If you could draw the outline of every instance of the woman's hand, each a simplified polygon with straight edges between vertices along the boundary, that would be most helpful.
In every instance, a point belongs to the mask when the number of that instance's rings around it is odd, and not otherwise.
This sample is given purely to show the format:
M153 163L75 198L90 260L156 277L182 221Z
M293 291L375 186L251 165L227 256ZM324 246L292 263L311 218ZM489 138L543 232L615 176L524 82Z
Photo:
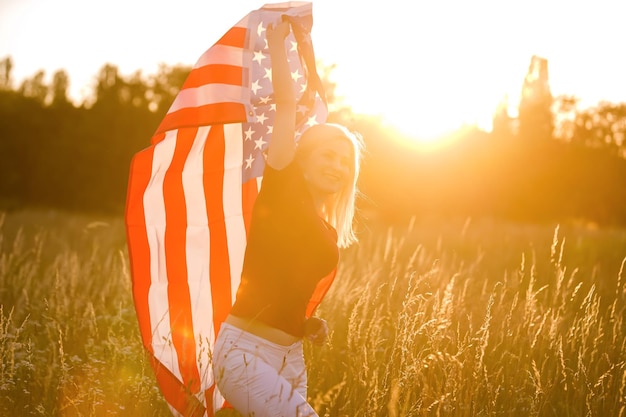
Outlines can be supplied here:
M324 344L327 339L329 331L326 321L320 318L316 317L310 317L305 323L305 331L304 336L308 339L315 345L320 346Z
M290 32L290 26L289 22L285 20L281 20L278 24L269 24L267 28L267 32L266 37L270 48L277 44L281 47L283 47L283 43L286 38Z

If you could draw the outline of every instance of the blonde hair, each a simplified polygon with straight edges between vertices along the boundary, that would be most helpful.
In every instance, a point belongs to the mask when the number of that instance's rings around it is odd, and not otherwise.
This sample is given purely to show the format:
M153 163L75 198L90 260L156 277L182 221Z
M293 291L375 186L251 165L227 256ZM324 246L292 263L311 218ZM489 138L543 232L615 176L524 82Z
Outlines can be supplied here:
M348 140L352 146L353 152L353 158L351 166L351 178L341 190L330 197L324 206L324 216L326 221L336 229L338 236L338 247L347 247L358 240L354 231L353 224L355 212L355 201L358 194L357 182L360 169L361 154L364 147L362 137L358 132L352 132L342 125L331 123L315 125L305 130L299 139L296 151L296 157L299 161L307 157L319 142L320 138Z

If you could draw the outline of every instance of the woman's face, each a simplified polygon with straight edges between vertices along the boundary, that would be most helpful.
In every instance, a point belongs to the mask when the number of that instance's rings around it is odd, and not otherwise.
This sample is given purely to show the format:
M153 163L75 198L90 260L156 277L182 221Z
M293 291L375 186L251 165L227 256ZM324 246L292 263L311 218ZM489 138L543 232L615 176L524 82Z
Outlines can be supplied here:
M353 152L352 145L348 139L330 138L327 140L320 141L302 161L302 168L304 176L312 192L318 194L323 194L327 195L336 193L346 186L351 179L351 175L353 162Z

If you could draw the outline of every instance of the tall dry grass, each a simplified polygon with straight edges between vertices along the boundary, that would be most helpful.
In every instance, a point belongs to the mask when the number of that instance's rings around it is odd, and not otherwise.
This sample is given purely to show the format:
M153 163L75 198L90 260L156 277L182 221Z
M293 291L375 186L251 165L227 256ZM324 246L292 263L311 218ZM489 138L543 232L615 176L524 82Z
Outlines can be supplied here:
M573 243L568 245L567 234L558 227L466 222L431 226L425 223L373 235L344 257L340 278L323 305L321 314L327 316L335 330L329 347L319 352L309 350L313 360L310 375L314 388L313 401L324 416L626 416L626 330L624 317L626 302L624 259L626 252L626 234L622 231L569 230Z
M626 302L626 231L548 225L544 226L450 220L415 222L402 227L388 228L372 224L363 232L361 243L343 252L338 278L319 311L333 330L328 344L320 349L307 345L310 400L322 416L626 416L626 328L624 319ZM20 212L0 216L0 416L169 416L141 347L132 299L122 220L37 212Z
M122 220L118 219L96 219L52 213L24 212L0 216L0 416L53 416L166 415L167 410L156 387L140 343L132 300Z

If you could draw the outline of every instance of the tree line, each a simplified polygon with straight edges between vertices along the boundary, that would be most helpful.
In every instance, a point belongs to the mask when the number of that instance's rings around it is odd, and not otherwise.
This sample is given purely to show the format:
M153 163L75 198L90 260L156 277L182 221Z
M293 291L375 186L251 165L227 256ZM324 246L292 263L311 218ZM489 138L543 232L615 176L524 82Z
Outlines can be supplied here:
M433 215L487 217L528 222L571 222L622 227L626 222L626 103L599 102L596 106L582 107L576 95L553 96L550 89L547 59L532 55L525 78L520 83L520 100L511 107L506 97L493 111L492 130L488 132L473 126L464 127L446 139L447 145L434 152L410 145L415 141L383 128L376 121L344 112L339 121L355 120L353 127L364 132L368 141L369 157L364 168L362 185L366 196L364 205L387 220L404 220L408 217Z
M626 107L625 103L602 103L590 108L581 108L575 96L553 97L550 91L546 59L532 56L525 80L521 80L521 97L515 117L505 101L494 109L493 128L489 133L474 127L465 128L448 138L448 145L436 151L426 151L414 145L415 141L389 129L375 116L354 114L350 108L341 105L329 76L332 67L321 67L331 109L330 120L342 123L362 134L367 146L361 181L363 212L389 219L397 219L418 215L441 214L457 216L495 216L527 221L537 221L567 218L622 225L626 222ZM119 214L123 212L130 161L134 154L146 146L192 67L162 65L155 74L146 75L138 72L125 77L114 64L105 64L95 76L92 94L80 104L73 103L68 97L69 77L64 70L57 70L47 85L43 70L17 84L12 78L12 59L6 56L0 63L0 209L7 210L33 206Z

